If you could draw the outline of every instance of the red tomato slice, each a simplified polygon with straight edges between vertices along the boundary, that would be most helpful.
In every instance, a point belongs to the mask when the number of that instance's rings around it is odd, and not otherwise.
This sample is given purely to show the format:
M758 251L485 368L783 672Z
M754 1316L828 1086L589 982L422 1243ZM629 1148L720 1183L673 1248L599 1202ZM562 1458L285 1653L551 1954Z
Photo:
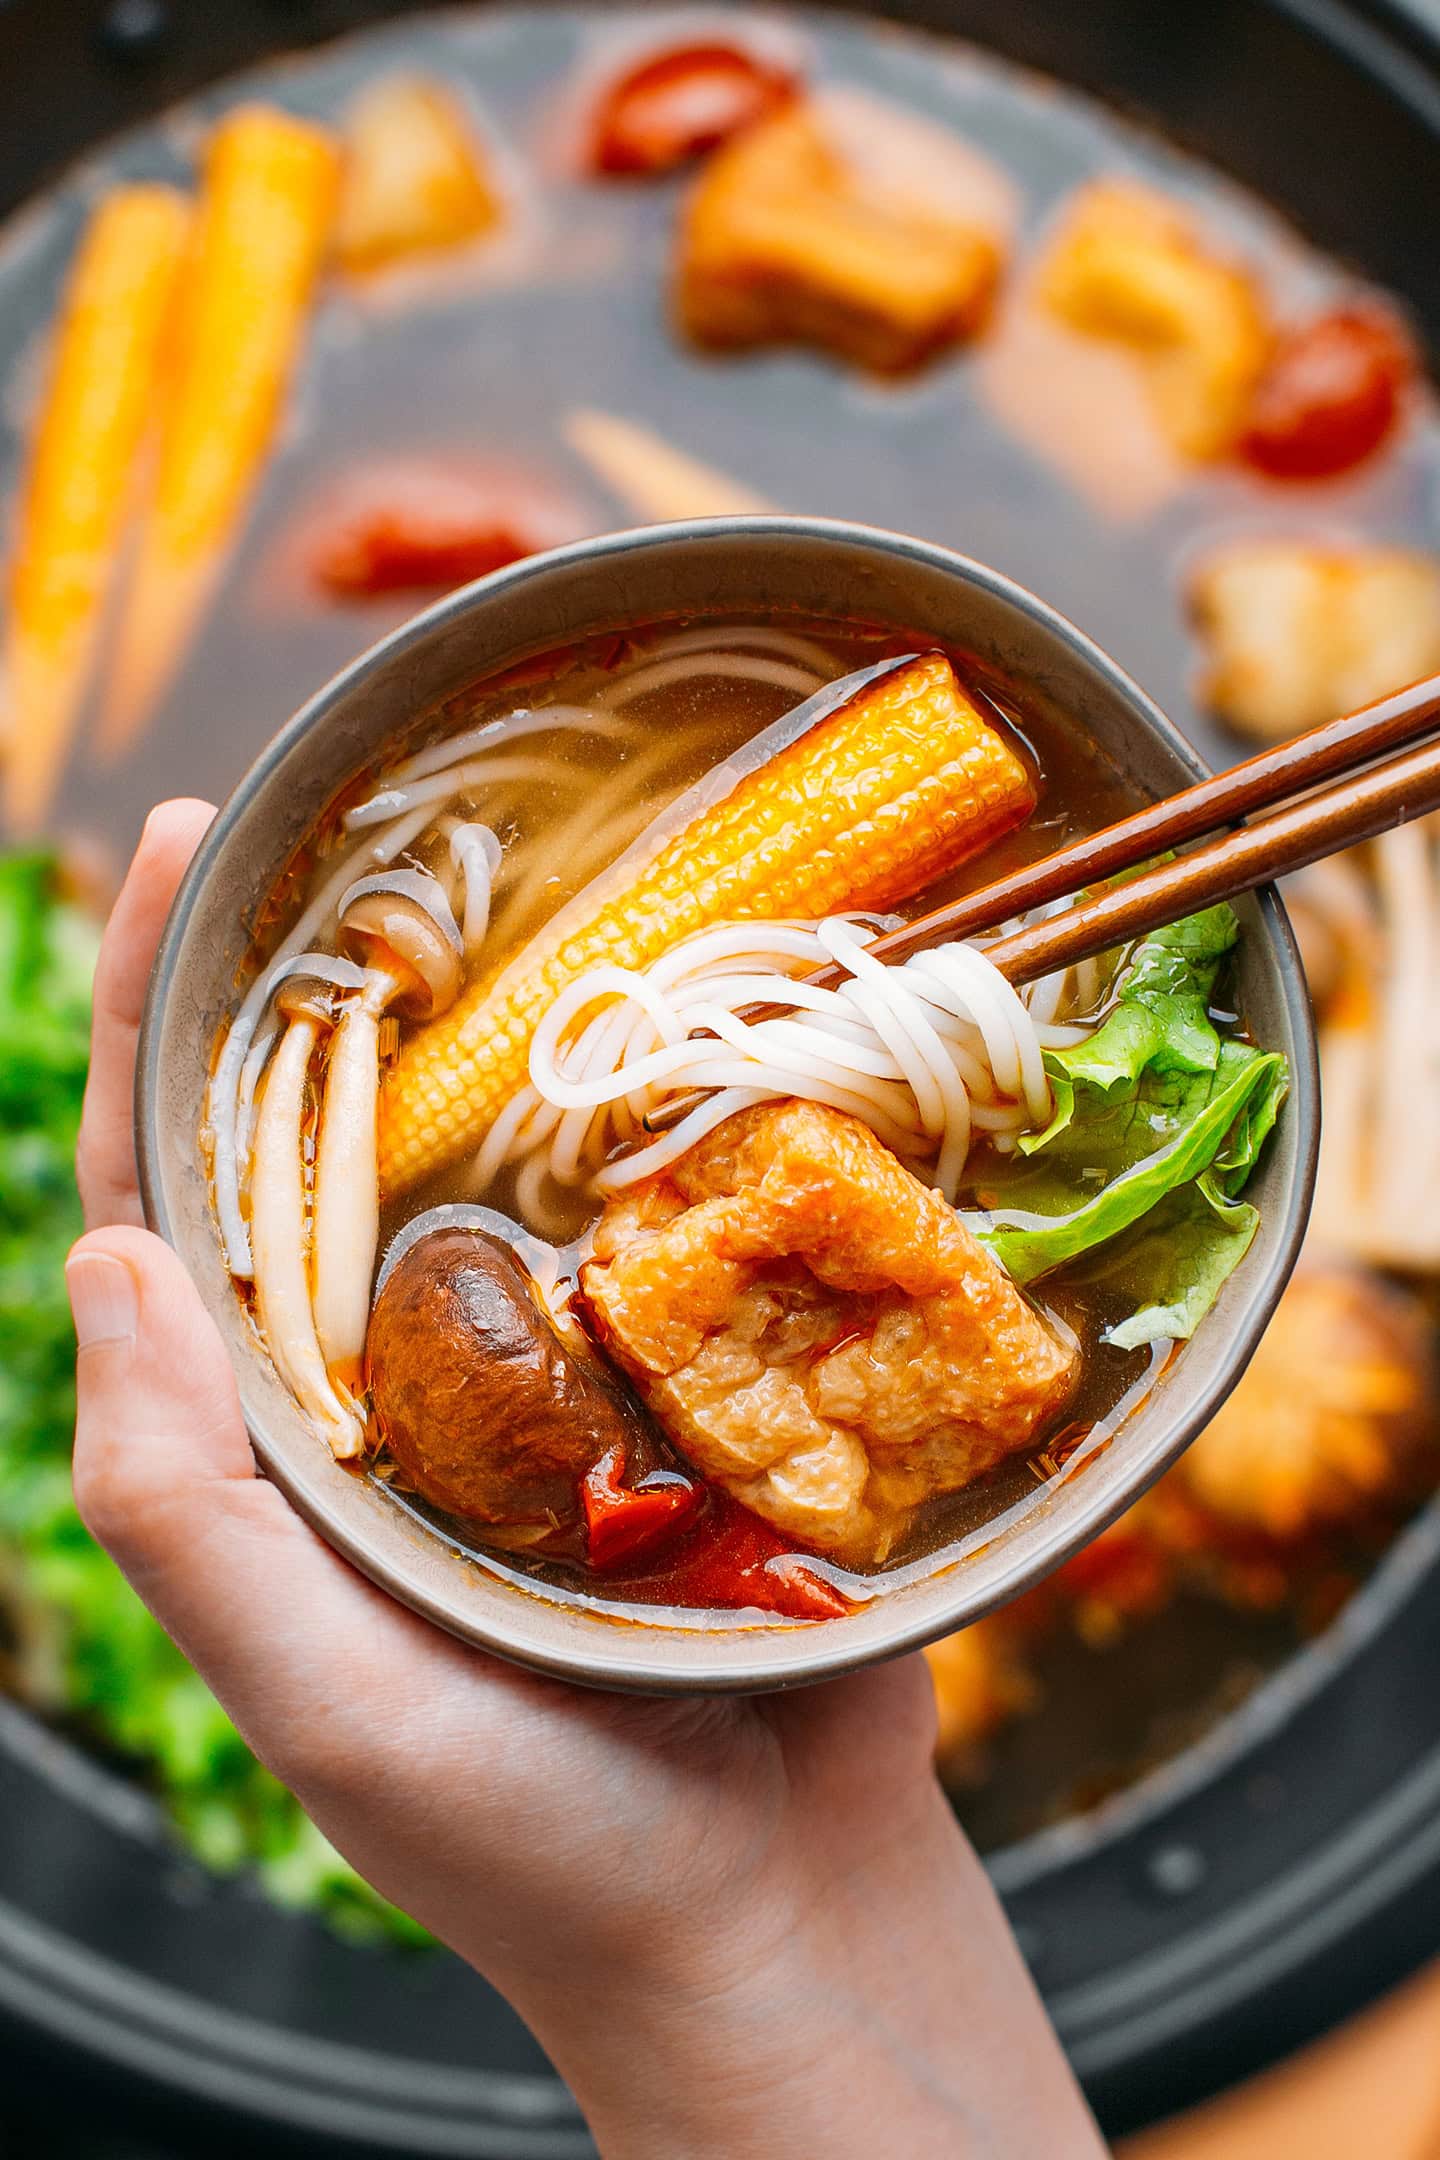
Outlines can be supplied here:
M1398 320L1377 305L1357 303L1337 308L1283 335L1256 390L1240 447L1242 456L1255 468L1280 479L1319 479L1344 473L1374 453L1391 433L1400 414L1404 393L1417 372L1414 351Z
M843 1617L854 1609L849 1601L797 1554L787 1553L769 1560L759 1572L758 1592L754 1601L789 1617L810 1618Z
M715 43L675 47L652 54L610 85L596 112L590 157L591 166L600 173L657 175L666 173L714 148L790 100L797 92L793 74L739 47Z
M684 1536L650 1566L647 1556L625 1554L637 1562L635 1573L614 1584L615 1594L640 1603L718 1610L752 1608L786 1617L804 1619L839 1617L855 1609L853 1603L827 1581L803 1554L797 1553L778 1532L716 1487L696 1487L703 1496L703 1512L683 1519Z
M448 468L436 458L396 459L358 468L308 523L305 556L312 577L327 593L341 599L360 599L388 593L443 590L462 584L578 534L580 521L541 484L531 484L522 476Z
M595 1464L582 1482L582 1498L587 1528L588 1564L597 1571L606 1571L641 1558L696 1514L702 1497L700 1487L677 1473L659 1471L636 1488L624 1488L625 1453L615 1446Z

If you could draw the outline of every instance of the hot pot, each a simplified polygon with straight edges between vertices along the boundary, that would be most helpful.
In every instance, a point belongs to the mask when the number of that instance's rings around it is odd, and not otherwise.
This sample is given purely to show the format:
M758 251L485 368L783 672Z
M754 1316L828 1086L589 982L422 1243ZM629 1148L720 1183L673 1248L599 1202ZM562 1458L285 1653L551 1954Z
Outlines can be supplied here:
M1431 1648L1440 1622L1440 1509L1417 1517L1336 1624L1190 1751L1115 1801L993 1855L992 1868L1062 2033L1110 2131L1155 2118L1270 2060L1389 1985L1440 1943L1440 1721ZM88 2095L113 2130L118 2110L220 2149L266 2140L300 2149L559 2156L590 2150L576 2112L519 2025L476 1979L445 1960L376 1964L237 1886L215 1890L165 1844L147 1801L67 1741L11 1707L0 1708L0 1787L9 1833L0 1863L0 1994L19 2091ZM1085 8L926 0L879 10L968 38L1089 89L1203 154L1291 214L1309 235L1404 295L1432 340L1440 331L1440 264L1418 212L1433 195L1440 126L1440 36L1431 10L1379 0L1101 0ZM85 148L223 73L393 13L337 0L241 0L223 10L151 0L46 10L34 0L0 6L0 76L22 121L0 140L0 205L12 207Z

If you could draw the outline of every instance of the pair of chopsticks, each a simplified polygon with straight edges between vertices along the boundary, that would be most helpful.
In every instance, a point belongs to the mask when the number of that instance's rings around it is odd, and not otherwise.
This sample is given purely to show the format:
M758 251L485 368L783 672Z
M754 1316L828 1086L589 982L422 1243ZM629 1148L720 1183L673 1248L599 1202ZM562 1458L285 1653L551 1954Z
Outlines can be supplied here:
M1014 985L1024 984L1112 949L1205 907L1244 893L1440 807L1440 741L1390 756L1434 732L1440 717L1440 676L1432 676L1337 721L1222 772L874 941L870 951L889 963L938 943L970 936L1009 918L1135 869L1148 858L1201 840L1205 844L986 947L986 956ZM837 967L813 978L833 986L844 974Z
M1156 855L1188 847L1178 856L986 946L986 957L1017 987L1108 951L1221 900L1230 899L1440 807L1440 741L1426 741L1440 722L1440 676L1432 676L1294 741L1276 747L1130 815L1116 824L880 936L868 947L873 957L894 964L927 947L976 935L1011 918L1120 876ZM669 1129L703 1098L694 1092L661 1106L645 1123L652 1132ZM803 979L816 986L836 987L846 971L832 965ZM754 1008L748 1019L787 1011L780 1005Z

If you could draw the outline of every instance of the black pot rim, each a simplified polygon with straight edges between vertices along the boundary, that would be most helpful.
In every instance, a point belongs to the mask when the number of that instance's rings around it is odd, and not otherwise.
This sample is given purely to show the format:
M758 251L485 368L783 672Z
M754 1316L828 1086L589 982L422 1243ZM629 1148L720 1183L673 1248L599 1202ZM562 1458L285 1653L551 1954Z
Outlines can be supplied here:
M1238 2065L1231 2039L1238 2020L1253 2028L1254 2061L1301 2039L1403 1975L1440 1937L1440 1712L1411 1773L1379 1796L1359 1835L1333 1839L1318 1867L1294 1854L1268 1910L1258 1901L1240 1915L1258 1922L1241 1933L1190 1930L1183 1958L1127 1967L1120 2001L1050 1989L1050 2006L1108 2126L1121 2127L1197 2098ZM1079 1823L1086 1849L1065 1849L1065 1833L1043 1833L996 1856L996 1872L1028 1940L1046 1883L1122 1851L1139 1852L1192 1804L1237 1781L1297 1717L1314 1716L1364 1685L1354 1668L1389 1646L1428 1671L1440 1612L1440 1503L1432 1504L1405 1533L1334 1627L1261 1688L1199 1748ZM87 1953L29 1922L17 1899L0 1896L0 2005L18 2034L46 2031L78 2058L112 2064L137 2090L167 2088L226 2108L235 2120L268 2127L302 2121L267 2059L226 2059L227 2012L214 2013L215 2025L170 2020L168 2003L128 1976L120 1997L90 1985ZM1255 0L1260 12L1297 21L1317 45L1332 47L1440 140L1440 27L1425 0ZM357 2142L410 2153L499 2153L507 2160L563 2160L591 2149L560 2089L539 2078L559 2111L546 2143L520 2147L491 2075L479 2072L487 2094L468 2115L440 2113L436 2130L407 2114L398 2145L349 2084L313 2092L302 2120L329 2142L343 2129ZM24 1762L38 1793L87 1776L118 1791L106 1773L20 1712L0 1718L0 1755ZM1305 1970L1304 2000L1282 2020L1269 2015L1286 1982ZM1340 1952L1344 1969L1322 1988L1314 1977L1326 1948ZM510 2095L525 2114L526 2094L518 2084Z

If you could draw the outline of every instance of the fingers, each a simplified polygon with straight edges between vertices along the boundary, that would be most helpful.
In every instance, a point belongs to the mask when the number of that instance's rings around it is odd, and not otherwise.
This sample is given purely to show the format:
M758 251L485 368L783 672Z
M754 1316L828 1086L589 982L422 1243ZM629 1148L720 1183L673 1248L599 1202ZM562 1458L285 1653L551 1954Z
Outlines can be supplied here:
M276 1489L257 1476L231 1370L221 1338L179 1260L163 1242L141 1229L117 1226L80 1239L66 1270L79 1341L74 1493L84 1520L228 1708L255 1750L291 1784L316 1784L316 1739L347 1686L364 1699L375 1674L402 1646L395 1634L423 1627L359 1577L303 1524ZM342 1735L325 1770L349 1776Z
M222 1479L252 1480L255 1469L232 1371L217 1332L176 1254L144 1230L118 1227L82 1237L70 1253L66 1273L79 1344L77 1371L79 1397L75 1459L77 1499L93 1494L104 1521L92 1525L121 1559L132 1546L137 1553L155 1532L154 1510L177 1488L188 1500L196 1487Z
M209 803L182 799L160 805L149 817L135 857L107 924L95 977L91 1065L77 1156L77 1174L88 1225L141 1221L133 1138L133 1096L136 1044L149 975L168 911L187 865L215 813Z

